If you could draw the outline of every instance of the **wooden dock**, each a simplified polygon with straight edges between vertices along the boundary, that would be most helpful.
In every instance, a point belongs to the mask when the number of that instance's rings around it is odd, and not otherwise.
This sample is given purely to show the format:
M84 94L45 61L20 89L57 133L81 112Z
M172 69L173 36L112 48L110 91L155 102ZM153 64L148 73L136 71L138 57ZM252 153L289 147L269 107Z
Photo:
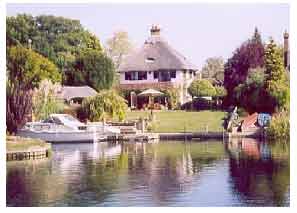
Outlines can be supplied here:
M126 142L138 142L151 143L155 143L159 141L159 134L157 133L138 133L136 134L127 134L111 135L107 136L105 140L109 142L115 142L119 141Z

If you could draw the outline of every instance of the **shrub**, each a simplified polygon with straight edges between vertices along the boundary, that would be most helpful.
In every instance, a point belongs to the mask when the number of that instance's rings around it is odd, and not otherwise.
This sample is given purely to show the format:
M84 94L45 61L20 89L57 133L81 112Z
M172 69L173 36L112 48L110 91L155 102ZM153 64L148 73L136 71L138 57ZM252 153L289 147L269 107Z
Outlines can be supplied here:
M283 140L285 142L290 140L290 128L289 113L287 112L281 112L273 117L267 129L267 135L268 139L275 141Z

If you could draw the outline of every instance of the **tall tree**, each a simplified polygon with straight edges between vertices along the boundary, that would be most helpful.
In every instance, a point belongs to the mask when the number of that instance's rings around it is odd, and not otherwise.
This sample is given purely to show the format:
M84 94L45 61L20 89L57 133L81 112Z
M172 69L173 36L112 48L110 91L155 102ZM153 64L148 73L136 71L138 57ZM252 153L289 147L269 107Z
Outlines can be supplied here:
M77 85L75 86L83 85L87 85L97 90L98 91L103 89L107 89L111 88L115 74L115 70L114 65L111 59L107 56L101 52L94 50L88 50L79 54L76 59L74 63L74 69L67 72L66 75L66 85Z
M265 51L264 46L261 39L261 35L256 27L253 37L245 42L238 48L237 48L232 57L228 59L227 63L225 64L224 79L224 85L227 90L228 94L227 93L229 105L230 104L234 103L234 99L232 99L232 96L234 88L245 81L247 78L249 70L251 70L258 67L261 68L264 66L264 59Z
M116 31L111 38L107 40L107 44L106 49L108 56L111 57L115 65L115 68L118 69L124 57L132 51L133 47L133 46L128 36L128 33L123 31Z
M288 109L289 107L290 96L289 89L289 81L286 74L286 69L285 71L281 50L277 46L273 40L271 39L269 44L267 46L265 53L265 63L266 67L265 72L266 77L265 82L265 88L269 94L270 94L273 99L275 103L276 110Z
M223 82L224 80L224 62L223 58L219 57L211 57L206 60L206 63L202 69L202 77L205 78L213 78L217 80L218 81Z

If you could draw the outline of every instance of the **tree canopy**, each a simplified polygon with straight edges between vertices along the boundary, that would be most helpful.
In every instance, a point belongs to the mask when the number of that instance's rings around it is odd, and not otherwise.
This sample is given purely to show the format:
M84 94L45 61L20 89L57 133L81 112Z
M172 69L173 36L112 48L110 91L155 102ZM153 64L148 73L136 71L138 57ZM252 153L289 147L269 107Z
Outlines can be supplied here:
M223 58L219 57L211 57L206 60L206 63L202 69L202 77L205 78L213 78L217 80L218 81L223 82L224 80L224 62Z
M80 53L74 62L73 69L68 71L66 74L65 84L77 86L83 85L87 85L97 90L98 91L103 89L107 89L111 88L115 74L115 70L114 65L111 59L104 54L96 50L88 50Z
M188 89L189 94L193 97L213 96L217 95L216 94L216 90L213 86L208 80L202 79L203 80L198 79L193 81Z
M265 61L265 50L264 45L262 42L261 36L259 32L256 27L253 37L245 42L238 48L237 48L232 57L228 59L225 65L224 78L224 85L227 90L228 94L228 100L232 105L233 99L232 101L232 96L234 88L245 81L247 78L249 70L259 67L264 67Z
M114 32L113 36L109 39L107 41L106 50L109 57L111 57L115 65L115 68L118 69L124 57L129 53L130 53L133 47L133 46L128 36L128 33L124 31L116 31L118 32Z
M77 54L83 50L94 49L101 52L103 50L97 37L92 34L88 31L84 29L78 20L74 20L61 17L57 17L49 15L42 15L34 17L32 15L24 14L20 14L14 17L7 17L6 22L6 42L8 47L20 44L26 47L31 47L31 49L46 57L60 68L61 71L71 69L71 64L74 60Z
M17 84L22 89L33 89L38 86L42 79L49 79L53 82L61 82L61 75L59 72L57 67L50 61L46 58L30 49L25 48L21 46L14 46L7 49L7 77L13 84Z

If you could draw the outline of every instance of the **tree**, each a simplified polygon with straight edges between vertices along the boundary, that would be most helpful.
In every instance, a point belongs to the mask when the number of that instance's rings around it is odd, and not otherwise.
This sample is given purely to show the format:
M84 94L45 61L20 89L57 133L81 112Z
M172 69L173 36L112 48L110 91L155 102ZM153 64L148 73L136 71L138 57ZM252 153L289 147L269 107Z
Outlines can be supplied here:
M264 67L265 51L264 46L262 42L260 34L256 27L253 37L242 44L234 53L232 57L228 59L225 65L224 76L224 85L227 90L227 100L230 105L234 103L233 95L233 91L235 87L242 83L244 83L247 78L249 70L259 67L262 68Z
M264 69L265 68L257 68L249 71L249 73L246 82L243 83L238 85L234 90L234 98L236 105L243 107L244 109L250 113L257 112L272 112L274 107L269 96L266 91L264 87L265 80Z
M272 98L275 103L275 109L276 111L281 110L288 110L289 108L290 94L289 87L289 83L284 66L283 62L282 53L272 39L271 39L269 44L267 46L265 53L265 67L266 65L265 73L266 77L265 82L265 88L266 90Z
M213 78L217 80L218 81L223 82L224 80L224 63L223 58L219 57L211 57L213 58L208 58L205 65L202 69L202 77L205 78Z
M98 94L94 97L88 98L83 101L82 106L82 112L87 116L89 120L94 121L99 121L103 120L107 118L112 118L117 117L121 122L125 117L125 115L127 108L126 100L120 96L113 90L103 90Z
M107 40L107 44L106 49L108 56L111 57L115 65L116 70L118 70L119 67L122 62L123 58L128 54L130 53L133 47L133 46L128 36L128 33L123 31L116 31L111 38Z
M109 89L112 85L115 73L114 65L111 59L104 54L98 51L94 50L86 50L78 55L73 65L74 69L66 73L66 80L65 85L73 85L78 86L83 85L87 85L97 90L98 91L104 89Z
M39 120L47 118L50 114L55 113L59 113L63 112L64 106L63 102L59 101L57 98L57 94L60 87L61 86L57 84L53 84L50 80L44 79L40 84L39 88L34 90L33 99L33 104L32 108L34 117L37 120Z
M6 18L6 39L7 47L18 45L22 45L25 47L31 47L31 49L46 57L55 64L59 68L61 72L69 70L72 70L72 63L77 54L82 51L92 49L92 50L103 51L99 40L96 36L85 30L78 20L74 20L61 17L57 17L49 15L43 15L34 17L28 14L19 14L19 15Z
M38 86L42 79L49 79L55 82L61 82L61 75L58 70L56 66L46 58L37 53L32 50L25 48L21 46L14 46L9 48L8 47L6 60L7 64L7 73L8 79L12 81L14 85L17 84L21 89L28 90L33 89Z
M193 81L188 89L189 94L193 97L213 96L215 96L216 92L215 88L213 86L208 80L203 79L201 80L195 80Z
M24 90L17 85L12 84L10 80L7 81L6 92L6 127L8 132L11 133L16 133L18 129L24 125L29 119L29 115L31 114L32 106L32 92L27 90Z

